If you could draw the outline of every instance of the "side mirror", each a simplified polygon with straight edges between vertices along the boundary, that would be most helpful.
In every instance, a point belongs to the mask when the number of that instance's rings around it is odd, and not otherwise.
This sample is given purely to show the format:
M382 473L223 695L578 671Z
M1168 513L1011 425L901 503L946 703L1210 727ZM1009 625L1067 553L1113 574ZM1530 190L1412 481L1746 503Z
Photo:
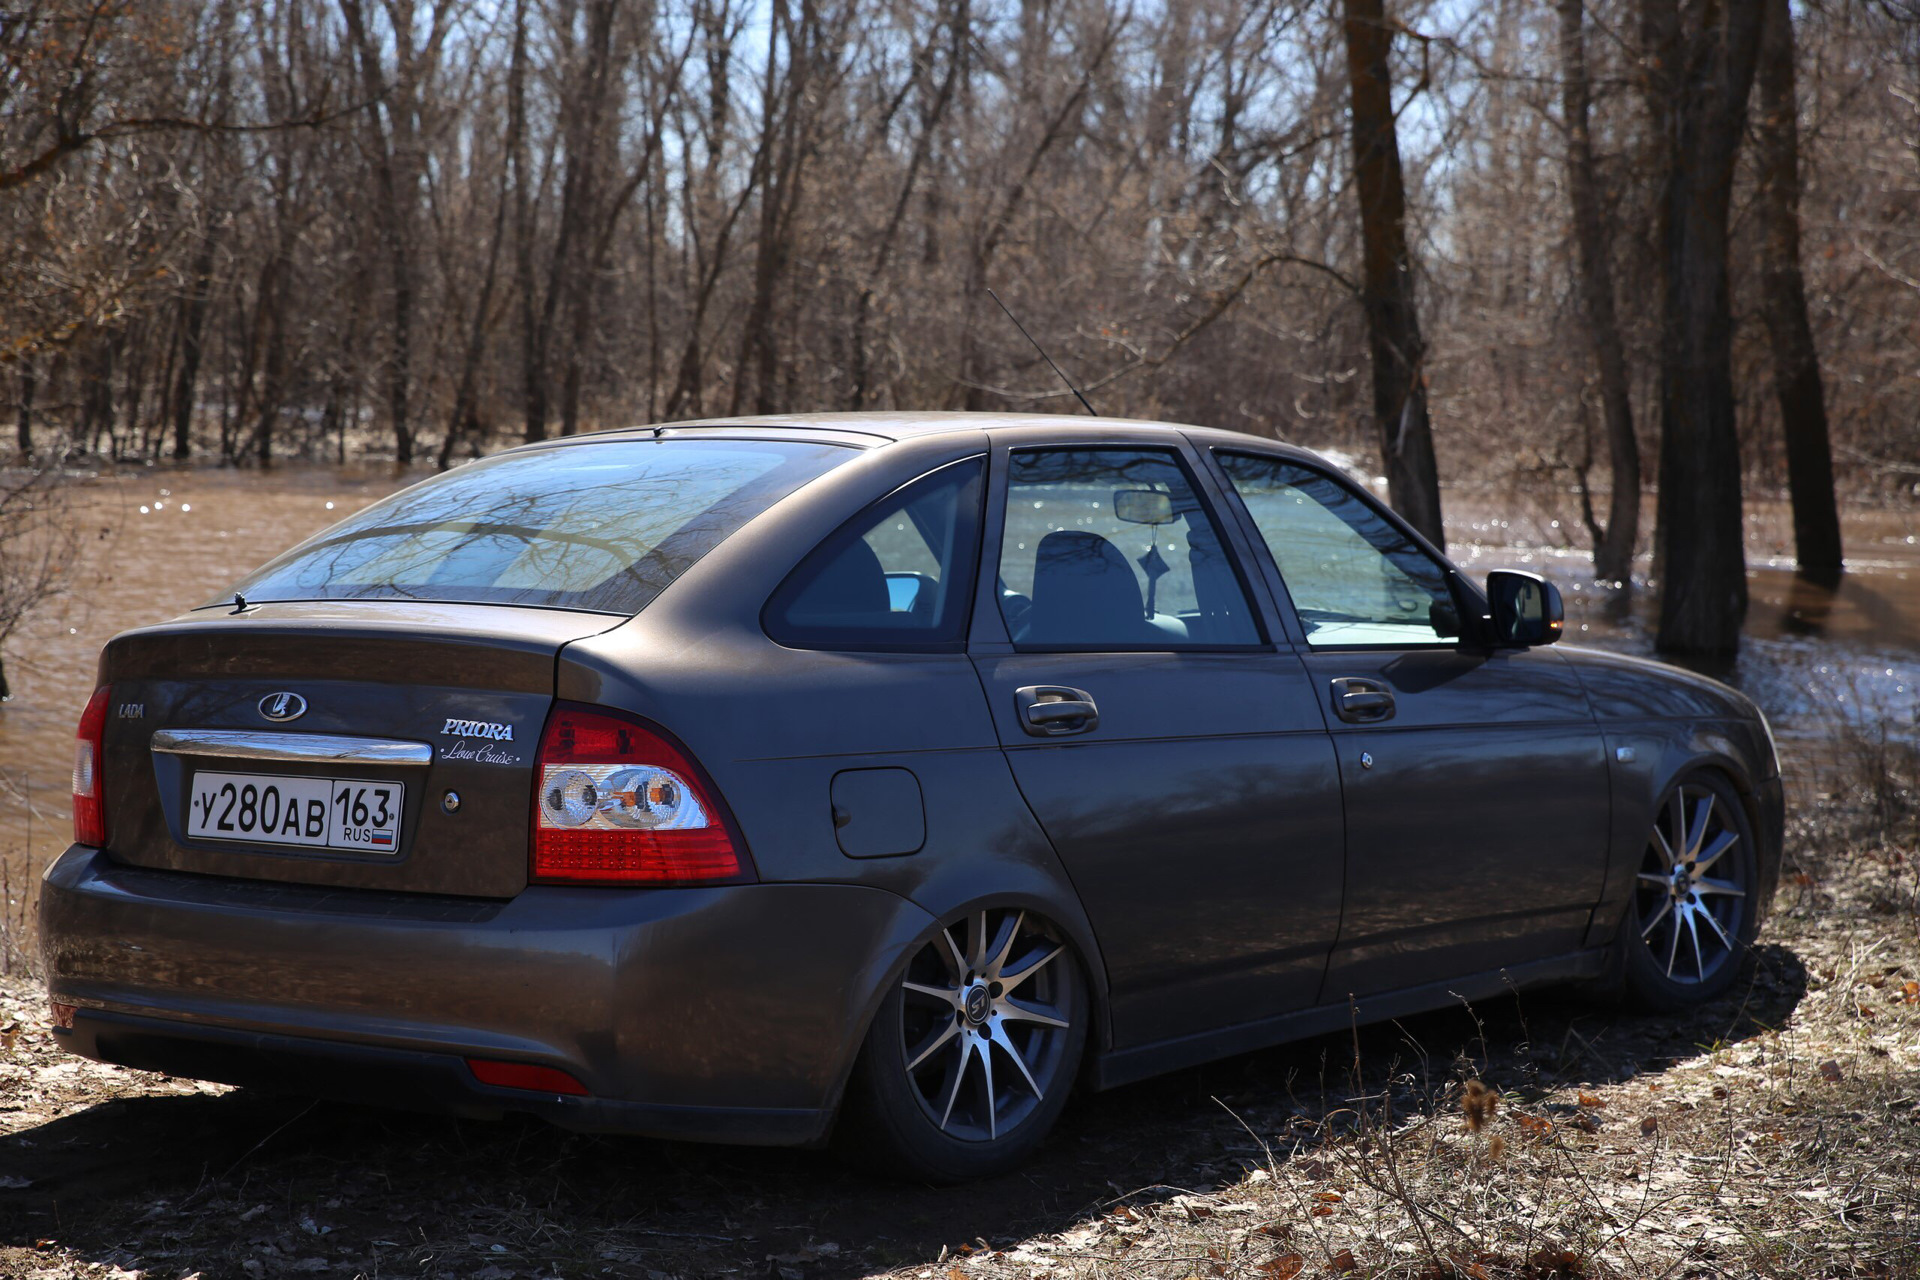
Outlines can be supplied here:
M1487 587L1495 643L1503 647L1527 647L1553 643L1561 637L1563 625L1563 603L1558 589L1539 575L1518 571L1496 570L1488 574Z
M889 572L885 576L888 591L890 611L896 613L912 613L919 602L923 591L931 582L922 574L911 572Z

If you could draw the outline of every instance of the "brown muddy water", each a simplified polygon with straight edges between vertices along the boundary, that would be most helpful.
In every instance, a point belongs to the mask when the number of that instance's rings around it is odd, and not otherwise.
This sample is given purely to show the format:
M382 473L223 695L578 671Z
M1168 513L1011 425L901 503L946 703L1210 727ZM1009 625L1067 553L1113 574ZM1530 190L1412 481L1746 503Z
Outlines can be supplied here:
M14 961L4 935L19 944L38 873L70 840L69 774L75 722L93 687L96 654L119 630L164 620L214 597L253 568L296 542L429 472L396 473L390 468L286 467L267 474L208 469L138 469L94 477L73 488L74 517L83 534L78 566L68 590L30 616L6 647L14 699L0 707L0 968ZM1719 673L1754 696L1774 721L1785 754L1812 753L1843 721L1897 738L1920 738L1920 509L1854 509L1845 516L1848 574L1838 592L1824 592L1792 577L1791 533L1783 503L1751 502L1747 522L1752 604L1743 654L1734 671ZM1589 555L1566 545L1575 535L1551 513L1557 505L1573 516L1571 497L1514 499L1449 492L1450 551L1475 575L1500 566L1530 568L1554 578L1568 603L1568 641L1644 653L1651 652L1653 593L1644 588L1625 593L1592 583Z

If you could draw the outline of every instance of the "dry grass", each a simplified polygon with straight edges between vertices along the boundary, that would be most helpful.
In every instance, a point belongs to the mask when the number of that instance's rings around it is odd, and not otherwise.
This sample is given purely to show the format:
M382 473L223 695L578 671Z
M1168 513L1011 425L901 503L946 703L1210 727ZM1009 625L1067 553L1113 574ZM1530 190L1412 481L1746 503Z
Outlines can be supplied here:
M569 1136L537 1125L477 1125L272 1098L82 1063L53 1049L37 992L16 982L0 991L0 1171L0 1276L278 1276L763 1276L777 1280L879 1274L910 1280L1287 1280L1291 1277L1509 1278L1920 1277L1920 821L1920 762L1909 747L1865 737L1836 744L1825 766L1796 779L1787 880L1747 980L1729 996L1685 1018L1636 1017L1542 992L1260 1053L1080 1101L1034 1166L991 1183L947 1191L876 1183L817 1153L731 1150Z

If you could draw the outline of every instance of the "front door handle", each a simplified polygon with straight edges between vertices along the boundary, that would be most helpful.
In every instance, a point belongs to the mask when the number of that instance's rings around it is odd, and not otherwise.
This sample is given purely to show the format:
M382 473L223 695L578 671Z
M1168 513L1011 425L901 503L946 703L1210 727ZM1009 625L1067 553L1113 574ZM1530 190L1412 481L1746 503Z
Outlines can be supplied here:
M1358 724L1377 723L1391 719L1395 713L1395 701L1392 693L1385 685L1370 679L1348 677L1331 680L1333 708L1336 714L1342 721Z
M1031 736L1054 737L1089 732L1099 724L1098 706L1086 691L1066 686L1035 685L1016 689L1016 702L1022 729Z

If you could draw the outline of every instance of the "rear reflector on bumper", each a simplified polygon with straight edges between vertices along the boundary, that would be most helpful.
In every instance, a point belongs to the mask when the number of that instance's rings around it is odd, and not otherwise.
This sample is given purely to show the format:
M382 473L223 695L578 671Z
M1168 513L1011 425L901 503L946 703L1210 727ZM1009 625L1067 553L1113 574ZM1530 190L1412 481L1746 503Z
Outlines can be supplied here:
M479 1082L491 1086L565 1095L588 1096L589 1090L568 1072L555 1068L531 1064L472 1058L467 1058L467 1065Z
M57 1001L50 1001L52 1019L56 1029L73 1030L76 1010L75 1006Z

